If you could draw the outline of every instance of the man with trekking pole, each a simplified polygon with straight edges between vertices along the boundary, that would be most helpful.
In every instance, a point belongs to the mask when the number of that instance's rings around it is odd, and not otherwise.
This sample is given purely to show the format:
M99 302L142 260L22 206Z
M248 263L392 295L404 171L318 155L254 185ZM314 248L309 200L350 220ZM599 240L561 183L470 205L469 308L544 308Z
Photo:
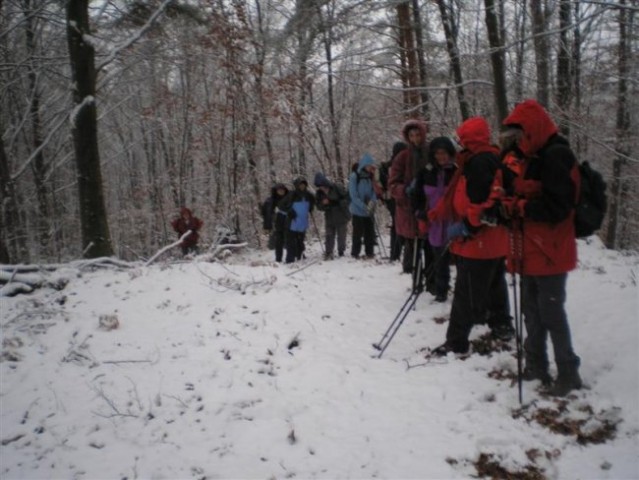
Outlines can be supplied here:
M526 100L516 106L502 124L516 137L516 147L521 157L521 176L514 180L512 195L501 199L501 215L510 221L511 253L508 259L511 271L521 276L521 306L527 335L524 344L525 367L522 380L539 380L545 385L551 385L548 391L553 396L565 396L571 391L581 388L582 382L579 373L580 359L573 350L570 329L565 309L567 273L576 267L577 251L574 220L574 209L579 187L578 163L566 139L558 135L558 128L541 105L533 100ZM554 383L550 375L547 342L548 335L552 342L558 375Z

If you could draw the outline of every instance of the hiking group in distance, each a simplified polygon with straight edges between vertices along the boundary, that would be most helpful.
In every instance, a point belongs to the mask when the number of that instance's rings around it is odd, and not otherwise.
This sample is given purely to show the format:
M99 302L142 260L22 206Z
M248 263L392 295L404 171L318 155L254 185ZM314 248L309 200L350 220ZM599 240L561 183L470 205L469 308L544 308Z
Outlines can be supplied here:
M533 99L518 103L503 122L498 146L493 145L488 121L481 117L470 118L456 128L456 138L440 137L427 141L427 124L415 118L402 125L403 142L394 143L390 160L376 168L372 157L366 153L352 168L346 188L319 172L314 176L315 195L309 191L306 178L296 177L291 190L283 183L275 184L261 208L264 230L269 233L269 247L275 251L275 261L291 263L304 258L306 232L313 221L312 211L317 207L325 215L324 260L345 256L348 222L352 222L351 257L372 259L379 232L374 215L379 201L389 209L391 220L390 261L401 260L402 272L412 274L412 293L376 348L383 352L423 290L433 294L435 302L448 302L452 264L457 269L445 342L431 351L430 355L466 354L470 349L469 336L474 325L487 324L494 339L517 342L520 402L522 381L538 380L550 395L563 396L583 386L579 373L580 359L573 349L570 328L565 308L567 273L577 267L577 238L591 235L601 226L606 207L605 184L600 174L578 159L545 109ZM513 275L514 319L511 313L506 277L507 271ZM550 336L557 373L556 379L551 378L547 344ZM515 279L521 279L518 292Z

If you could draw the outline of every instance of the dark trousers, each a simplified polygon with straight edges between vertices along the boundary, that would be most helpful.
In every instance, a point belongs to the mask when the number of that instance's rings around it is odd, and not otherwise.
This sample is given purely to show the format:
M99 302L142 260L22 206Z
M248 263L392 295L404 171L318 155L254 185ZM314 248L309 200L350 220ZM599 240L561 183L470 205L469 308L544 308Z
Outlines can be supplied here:
M302 255L305 249L304 241L305 239L305 232L298 232L290 230L287 233L287 238L286 245L287 243L286 263L292 263L302 258Z
M402 267L405 273L412 273L418 261L421 262L422 274L426 274L426 287L429 292L434 292L434 275L431 274L435 257L431 246L427 239L406 239L405 237L404 242Z
M366 217L354 215L352 217L352 224L353 228L352 233L352 240L351 255L356 258L361 254L362 240L363 240L366 257L373 257L374 253L375 235L374 222L372 217Z
M394 201L389 201L387 204L390 214L391 218L390 237L390 262L400 260L402 251L403 243L403 237L397 234L396 229L395 209L395 205Z
M285 244L286 236L284 230L274 230L272 233L274 242L275 256L276 262L281 262L283 259L283 253Z
M510 325L509 304L505 272L505 258L489 259L473 259L461 257L456 258L457 274L449 324L446 336L446 341L455 352L466 352L469 347L469 335L474 325L487 323L491 329L504 324Z
M432 274L434 278L434 295L447 295L449 289L450 279L450 254L448 248L444 246L438 247L432 247L433 257L433 267Z
M326 223L325 228L325 246L327 255L332 255L335 247L335 241L337 238L337 249L340 256L344 254L346 248L347 222L336 225Z
M546 345L547 336L550 334L557 366L560 373L572 373L579 367L580 360L573 350L569 325L564 306L566 298L566 289L567 273L555 275L541 276L522 276L522 308L527 335L524 344L527 368L548 370L548 361Z

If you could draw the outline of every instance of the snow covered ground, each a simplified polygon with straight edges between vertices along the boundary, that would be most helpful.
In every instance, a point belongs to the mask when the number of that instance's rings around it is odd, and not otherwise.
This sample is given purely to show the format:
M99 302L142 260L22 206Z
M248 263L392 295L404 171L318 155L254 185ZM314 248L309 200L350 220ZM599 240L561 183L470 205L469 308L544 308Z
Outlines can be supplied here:
M586 388L563 401L543 396L536 381L524 384L522 409L512 373L517 371L514 351L428 361L421 350L443 343L450 304L434 304L429 293L422 296L381 360L370 345L379 339L409 294L410 279L394 264L345 258L318 262L298 271L302 265L276 265L269 251L247 251L212 264L201 260L117 270L59 270L71 280L62 291L41 288L32 294L0 299L3 348L0 366L0 479L159 479L208 478L262 479L467 478L481 474L495 477L573 479L639 479L639 333L638 256L605 250L597 240L580 242L580 268L570 275L567 307ZM478 325L470 338L477 338L488 330ZM310 256L321 256L317 243L310 248ZM109 320L118 322L118 328L108 330Z

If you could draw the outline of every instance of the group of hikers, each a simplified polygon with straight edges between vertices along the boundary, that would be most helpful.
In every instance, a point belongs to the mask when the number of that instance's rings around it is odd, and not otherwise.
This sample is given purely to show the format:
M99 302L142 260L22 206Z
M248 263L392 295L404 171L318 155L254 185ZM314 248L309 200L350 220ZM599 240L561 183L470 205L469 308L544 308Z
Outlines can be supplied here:
M391 158L377 169L371 156L366 154L353 166L346 189L319 171L314 178L315 194L310 192L305 177L296 178L290 191L284 183L274 185L268 198L261 206L264 229L270 233L269 242L277 262L292 263L304 257L305 237L315 207L325 215L324 255L327 260L345 254L348 223L352 223L351 257L359 258L373 258L376 239L375 211L379 201L385 204L392 216L390 260L401 260L403 273L414 273L419 264L425 273L422 284L413 282L413 288L426 288L438 303L448 301L451 264L457 269L445 342L430 353L436 356L467 353L470 347L469 336L474 325L486 324L494 338L509 342L515 335L507 291L506 272L513 272L521 278L521 310L526 330L523 350L525 365L521 378L526 381L539 380L554 396L564 396L583 385L579 373L580 359L573 350L570 329L565 309L567 273L576 267L577 255L574 215L580 184L578 162L566 139L558 133L558 128L544 108L534 100L526 100L516 105L503 123L498 146L492 144L489 124L483 117L472 117L456 128L457 138L437 137L427 142L427 125L413 118L402 127L403 142L394 144ZM552 343L558 375L554 381L550 375L547 342L549 336Z

